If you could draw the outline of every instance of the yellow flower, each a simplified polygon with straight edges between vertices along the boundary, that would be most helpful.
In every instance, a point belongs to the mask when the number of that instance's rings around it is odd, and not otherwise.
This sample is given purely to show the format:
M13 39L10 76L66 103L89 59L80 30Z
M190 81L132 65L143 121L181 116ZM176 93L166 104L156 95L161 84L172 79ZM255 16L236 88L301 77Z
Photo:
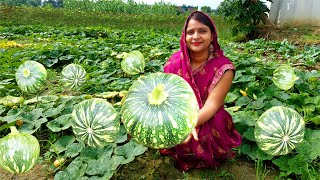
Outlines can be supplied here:
M244 91L240 89L240 93L244 96L248 96L247 95L246 91Z

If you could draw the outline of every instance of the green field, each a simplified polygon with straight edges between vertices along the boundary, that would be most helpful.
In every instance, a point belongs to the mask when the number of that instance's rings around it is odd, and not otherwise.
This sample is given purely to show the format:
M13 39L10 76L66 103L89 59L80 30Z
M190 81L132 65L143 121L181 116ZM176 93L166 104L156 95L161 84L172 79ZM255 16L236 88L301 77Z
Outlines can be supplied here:
M41 155L39 162L45 170L44 178L68 179L127 179L128 177L138 179L180 179L205 178L237 179L238 176L228 169L221 169L215 174L211 174L209 170L201 170L196 173L181 173L175 170L169 158L162 157L153 149L147 150L136 143L122 130L117 141L101 149L87 147L75 138L71 130L70 115L74 105L88 98L97 97L107 99L120 113L122 97L121 92L127 91L133 82L140 76L163 71L163 65L171 54L179 49L180 34L186 15L151 14L145 15L118 13L76 11L63 9L20 7L0 7L0 138L9 133L9 126L16 125L19 130L31 133L40 141ZM297 46L284 38L280 41L272 40L258 39L242 43L232 42L231 25L226 23L224 17L212 15L217 25L220 37L219 41L226 56L232 60L237 69L234 81L225 103L226 108L232 116L238 130L243 137L243 144L237 149L238 155L235 161L246 160L254 167L254 174L257 179L264 179L270 171L273 178L284 179L319 179L320 133L320 75L319 71L320 55L319 45ZM273 106L286 106L294 109L303 117L306 124L305 140L292 153L282 156L269 156L258 148L253 134L255 122L262 113ZM15 79L15 72L21 63L28 60L36 61L44 65L48 72L48 78L43 88L35 94L25 93L20 90ZM63 88L61 81L61 69L72 62L82 65L87 72L87 81L79 90L73 91ZM273 71L281 64L288 64L295 68L295 72L299 78L293 88L285 91L278 88L272 81ZM143 73L131 76L122 71L120 64L124 54L134 50L140 50L146 59L146 66ZM3 99L8 96L24 97L24 102L7 105ZM67 160L59 167L54 167L53 162L59 157L63 157Z

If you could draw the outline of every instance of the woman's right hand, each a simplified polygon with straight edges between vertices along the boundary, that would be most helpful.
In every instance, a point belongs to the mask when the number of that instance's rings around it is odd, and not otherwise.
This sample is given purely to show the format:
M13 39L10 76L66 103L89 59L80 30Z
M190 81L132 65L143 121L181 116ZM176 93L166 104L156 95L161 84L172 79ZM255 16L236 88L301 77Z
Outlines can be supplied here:
M193 137L196 141L200 140L198 138L198 133L196 128L194 128L191 133L190 133L186 139L183 143L183 144L187 144L191 139Z

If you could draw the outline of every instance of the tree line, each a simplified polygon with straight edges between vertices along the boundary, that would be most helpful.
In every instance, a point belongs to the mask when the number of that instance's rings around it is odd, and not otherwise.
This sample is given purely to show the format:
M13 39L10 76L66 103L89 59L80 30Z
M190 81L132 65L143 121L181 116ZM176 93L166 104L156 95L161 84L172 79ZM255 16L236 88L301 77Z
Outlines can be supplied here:
M41 7L50 6L56 8L57 8L63 7L63 0L0 0L0 6L24 6Z

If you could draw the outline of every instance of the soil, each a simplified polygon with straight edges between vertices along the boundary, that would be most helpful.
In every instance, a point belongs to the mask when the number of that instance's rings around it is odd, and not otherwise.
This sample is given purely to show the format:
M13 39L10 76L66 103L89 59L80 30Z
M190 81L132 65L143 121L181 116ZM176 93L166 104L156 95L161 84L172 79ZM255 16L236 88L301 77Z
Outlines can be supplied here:
M256 175L255 163L243 158L239 157L224 163L220 166L214 169L192 169L184 173L180 172L174 167L174 163L172 158L167 156L163 156L159 155L156 150L148 150L145 154L137 158L132 162L121 167L117 173L113 175L113 180L143 179L150 180L170 180L195 179L200 180L204 179L231 180L254 180L259 179ZM262 173L265 177L264 180L271 180L278 176L277 170L273 169L267 169Z
M303 47L307 45L315 45L319 47L320 45L320 26L306 26L286 27L267 27L265 26L257 29L259 30L257 32L254 36L254 38L264 38L268 40L271 40L282 41L286 39L289 42L297 46L302 47Z

